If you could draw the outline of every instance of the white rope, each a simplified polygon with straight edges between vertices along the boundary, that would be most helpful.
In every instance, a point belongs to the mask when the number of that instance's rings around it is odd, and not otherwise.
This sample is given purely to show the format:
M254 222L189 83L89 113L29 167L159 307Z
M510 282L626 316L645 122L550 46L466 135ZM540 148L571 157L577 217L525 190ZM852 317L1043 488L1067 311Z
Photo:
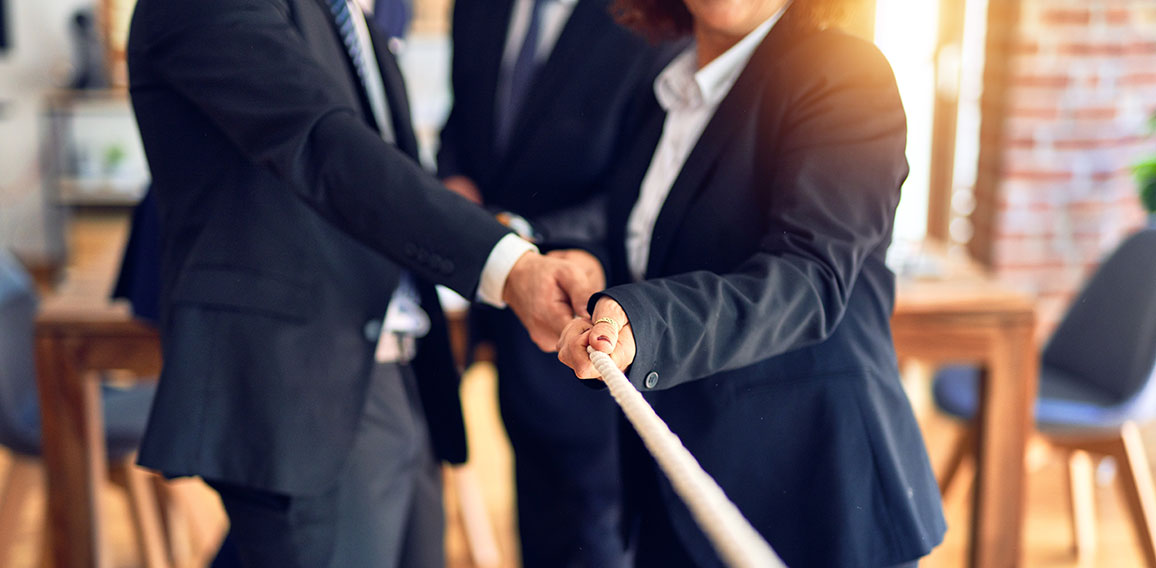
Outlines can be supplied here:
M587 347L591 362L602 376L612 395L680 496L725 563L732 568L757 568L780 567L785 565L770 546L750 524L713 479L698 463L677 437L615 365L608 355Z

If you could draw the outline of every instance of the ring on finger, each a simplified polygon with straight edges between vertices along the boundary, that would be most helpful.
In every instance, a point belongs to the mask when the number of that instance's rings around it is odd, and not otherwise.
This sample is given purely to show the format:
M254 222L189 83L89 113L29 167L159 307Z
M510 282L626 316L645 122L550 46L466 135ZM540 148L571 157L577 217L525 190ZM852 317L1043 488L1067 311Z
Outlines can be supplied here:
M600 317L592 323L596 324L603 323L608 323L612 325L616 330L620 330L622 326L614 319L609 317Z

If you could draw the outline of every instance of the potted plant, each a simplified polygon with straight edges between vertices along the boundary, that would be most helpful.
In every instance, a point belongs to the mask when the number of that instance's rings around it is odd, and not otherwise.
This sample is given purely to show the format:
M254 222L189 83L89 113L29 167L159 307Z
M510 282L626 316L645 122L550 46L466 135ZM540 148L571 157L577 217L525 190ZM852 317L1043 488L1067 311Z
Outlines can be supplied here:
M1148 213L1149 221L1149 226L1156 227L1156 156L1147 159L1141 162L1136 169L1136 174L1139 187L1140 200L1142 205Z
M1150 227L1156 228L1156 155L1152 155L1139 162L1134 169L1141 203L1148 213L1148 223ZM1149 134L1156 134L1156 114L1152 114L1148 126Z
M103 157L103 164L106 175L113 177L118 177L122 172L127 154L123 146L115 143L105 147Z

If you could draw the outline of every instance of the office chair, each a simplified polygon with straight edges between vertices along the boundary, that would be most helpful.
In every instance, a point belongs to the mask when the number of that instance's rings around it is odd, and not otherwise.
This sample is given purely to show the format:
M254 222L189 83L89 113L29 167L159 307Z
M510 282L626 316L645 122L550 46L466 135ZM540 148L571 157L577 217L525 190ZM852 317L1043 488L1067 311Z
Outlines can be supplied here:
M1092 456L1110 456L1115 459L1133 525L1148 566L1156 567L1156 490L1138 425L1156 417L1156 228L1147 228L1130 236L1104 260L1071 304L1041 353L1038 395L1035 406L1035 425L1038 435L1051 446L1067 453L1075 551L1081 560L1091 557L1095 544ZM969 421L978 407L978 371L973 367L953 366L940 369L933 381L933 397L937 407L949 414ZM955 448L940 481L941 494L946 492L964 458L974 454L974 430L970 426Z
M34 329L38 301L31 278L15 258L4 250L0 250L0 446L6 447L12 455L6 478L0 484L0 565L5 564L26 498L43 473L41 463L40 414L35 372ZM159 516L154 489L146 473L133 465L133 457L142 435L155 388L151 383L127 389L102 386L106 439L111 478L126 488L142 558L149 568L168 565L164 541L159 532Z

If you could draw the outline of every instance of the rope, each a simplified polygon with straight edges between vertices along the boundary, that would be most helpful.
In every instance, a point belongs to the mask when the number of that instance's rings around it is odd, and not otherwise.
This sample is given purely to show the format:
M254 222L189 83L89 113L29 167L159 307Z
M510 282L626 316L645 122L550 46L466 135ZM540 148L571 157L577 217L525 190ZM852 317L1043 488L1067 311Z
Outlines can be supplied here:
M688 507L695 519L725 563L732 568L757 568L780 567L786 566L770 546L750 524L713 479L702 468L677 437L615 365L608 355L587 347L591 362L602 376L612 395L672 484L675 490Z

